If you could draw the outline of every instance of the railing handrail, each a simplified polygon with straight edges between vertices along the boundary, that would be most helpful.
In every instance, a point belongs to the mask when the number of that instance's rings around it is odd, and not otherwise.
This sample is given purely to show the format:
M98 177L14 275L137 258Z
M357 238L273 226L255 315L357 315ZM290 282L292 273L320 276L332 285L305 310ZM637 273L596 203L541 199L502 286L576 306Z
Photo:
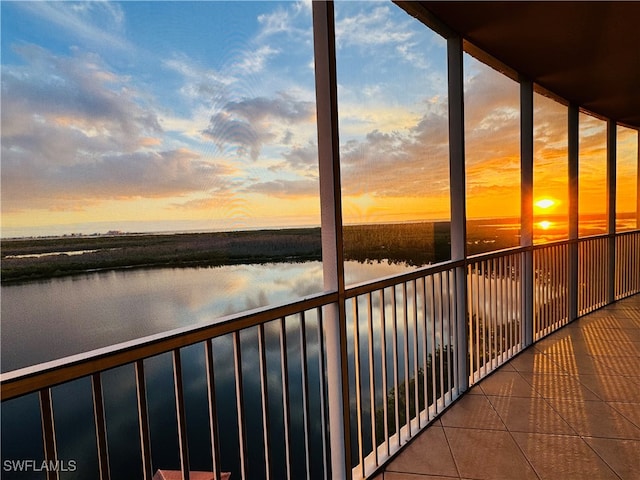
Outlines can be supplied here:
M324 306L338 301L337 292L326 292L307 296L301 299L281 305L262 307L222 317L216 318L213 323L183 327L54 360L0 374L1 401L7 400L106 370L130 364L137 361L224 335L236 331L251 327L299 313L303 311Z
M129 364L137 361L224 335L236 331L255 326L304 311L341 301L337 292L324 292L307 296L291 302L249 310L217 318L212 323L183 327L104 347L0 374L0 401L4 401L99 372ZM509 255L556 246L638 233L640 228L611 234L603 234L575 239L567 239L530 246L518 246L470 256L463 260L448 261L423 267L407 272L350 286L345 290L344 299L351 298L459 267Z

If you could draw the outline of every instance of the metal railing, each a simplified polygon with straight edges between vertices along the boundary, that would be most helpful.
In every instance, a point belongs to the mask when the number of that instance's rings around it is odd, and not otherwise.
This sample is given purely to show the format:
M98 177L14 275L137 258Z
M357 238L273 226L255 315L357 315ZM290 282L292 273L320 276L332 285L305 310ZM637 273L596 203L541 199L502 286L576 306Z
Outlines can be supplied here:
M61 425L65 401L89 404L73 411L90 411L91 419L85 429L92 440L89 476L104 479L121 477L123 465L132 467L127 476L150 479L158 468L180 470L186 480L194 470L212 471L218 480L223 472L232 471L232 478L332 478L327 385L342 375L348 375L346 402L349 407L352 478L367 478L463 393L467 384L475 383L526 347L524 297L531 296L534 341L570 322L568 285L576 280L580 315L606 304L609 237L605 236L507 250L442 264L348 288L342 296L337 293L318 294L289 304L260 309L226 317L211 325L182 329L1 375L3 406L26 399L37 405L42 437L30 441L43 444L42 460L55 461L71 450L60 441L69 425ZM640 292L640 231L616 235L615 298ZM325 316L340 304L346 321L347 363L340 372L328 372L324 331ZM123 397L136 399L128 404L132 435L117 437L113 411L125 410ZM572 248L577 242L580 274L572 280L569 267ZM136 446L129 460L120 458L119 440ZM532 272L526 272L524 257L533 255ZM533 289L525 292L525 274L533 277ZM467 302L463 310L458 302L461 286ZM81 428L80 414L73 414L74 429ZM47 478L59 478L59 472L51 470ZM459 352L466 352L466 363L460 360Z
M578 315L582 316L607 304L608 279L606 274L609 269L609 236L604 236L598 236L582 239L578 245Z
M570 253L569 242L565 241L549 245L542 245L535 248L533 254L534 287L533 314L533 339L538 340L568 323L570 318L568 296L569 274L569 257Z
M521 324L522 300L522 254L519 250L514 252L498 253L472 260L468 267L468 302L469 332L470 384L477 382L523 348Z
M615 241L615 300L620 299L633 294L640 292L640 233L636 231L622 233L617 235Z
M353 478L365 478L372 473L429 423L461 393L456 379L464 366L459 365L455 352L461 343L457 333L458 322L465 322L464 312L457 311L455 299L456 267L450 264L415 272L350 289L347 295L350 389L350 397L355 402L351 409L352 455L355 465L352 474Z

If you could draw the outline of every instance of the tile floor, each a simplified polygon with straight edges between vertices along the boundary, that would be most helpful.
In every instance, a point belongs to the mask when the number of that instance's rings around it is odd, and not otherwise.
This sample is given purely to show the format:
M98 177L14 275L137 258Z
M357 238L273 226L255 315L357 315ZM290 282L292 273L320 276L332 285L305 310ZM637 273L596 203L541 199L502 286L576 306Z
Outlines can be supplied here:
M475 386L411 443L376 476L374 480L427 480L462 479L517 480L536 479L563 480L640 479L640 295L635 295L584 317L530 347Z

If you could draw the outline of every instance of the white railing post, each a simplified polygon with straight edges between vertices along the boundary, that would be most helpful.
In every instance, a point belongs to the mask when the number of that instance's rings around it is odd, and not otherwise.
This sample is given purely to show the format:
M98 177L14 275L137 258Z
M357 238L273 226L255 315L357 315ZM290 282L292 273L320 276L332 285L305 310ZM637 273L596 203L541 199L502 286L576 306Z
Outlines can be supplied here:
M313 19L317 121L321 212L321 227L324 285L325 291L338 291L338 303L327 305L324 320L327 367L327 391L329 414L329 436L331 463L331 477L344 479L351 476L351 460L348 393L346 317L345 313L343 249L338 124L336 63L335 54L335 34L333 2L313 1Z
M447 40L448 64L449 137L450 171L451 233L451 260L456 261L466 259L466 207L465 166L464 111L463 65L463 45L461 36L450 36ZM457 382L460 393L466 391L469 385L470 365L467 357L469 349L467 306L467 275L465 265L456 267L456 275L455 296L456 308L457 360L460 367Z
M578 107L574 104L570 104L568 110L568 154L569 186L569 263L568 267L569 273L568 283L569 307L569 321L575 320L578 316L578 247L579 225L578 199L579 189L579 160L578 156L579 148L579 124L578 126L579 114Z
M525 78L520 78L520 120L521 152L521 246L526 247L533 247L533 116L533 82ZM534 278L533 265L533 250L529 248L523 255L521 270L522 300L521 307L522 337L523 347L531 345L533 341Z
M615 302L616 251L615 253L616 241L616 183L617 137L617 126L615 121L609 119L607 122L607 220L608 246L608 257L607 261L608 271L603 273L607 275L606 282L607 293L606 300L607 304Z

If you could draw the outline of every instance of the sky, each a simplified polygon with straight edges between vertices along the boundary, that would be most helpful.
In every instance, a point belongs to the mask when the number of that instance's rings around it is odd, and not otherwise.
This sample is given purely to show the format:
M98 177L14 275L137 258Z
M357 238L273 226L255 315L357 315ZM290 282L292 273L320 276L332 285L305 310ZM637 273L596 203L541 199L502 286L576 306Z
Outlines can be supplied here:
M76 232L209 230L320 225L311 2L2 2L1 7L2 100L2 236L45 235ZM449 219L449 203L446 58L446 41L389 2L338 2L335 7L343 215L346 223ZM519 140L518 85L513 81L465 55L465 129L467 144L467 209L470 217L518 216L519 212ZM598 125L582 130L585 157L599 152ZM545 131L561 134L566 121L550 107L541 111L540 122L552 122ZM541 148L542 165L558 156L558 148ZM562 179L558 191L542 192L562 206ZM602 205L584 203L585 211ZM542 176L558 170L541 168Z

